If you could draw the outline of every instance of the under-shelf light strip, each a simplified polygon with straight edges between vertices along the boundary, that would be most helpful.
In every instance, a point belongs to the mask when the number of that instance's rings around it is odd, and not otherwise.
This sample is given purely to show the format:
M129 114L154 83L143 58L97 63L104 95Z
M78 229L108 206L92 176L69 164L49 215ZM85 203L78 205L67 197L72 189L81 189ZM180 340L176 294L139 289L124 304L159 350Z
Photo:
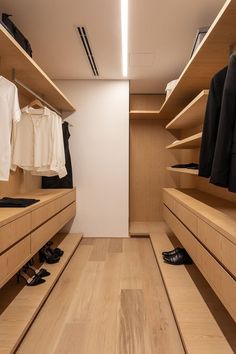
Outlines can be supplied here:
M122 47L122 72L124 77L127 77L128 73L128 0L121 0L121 27Z

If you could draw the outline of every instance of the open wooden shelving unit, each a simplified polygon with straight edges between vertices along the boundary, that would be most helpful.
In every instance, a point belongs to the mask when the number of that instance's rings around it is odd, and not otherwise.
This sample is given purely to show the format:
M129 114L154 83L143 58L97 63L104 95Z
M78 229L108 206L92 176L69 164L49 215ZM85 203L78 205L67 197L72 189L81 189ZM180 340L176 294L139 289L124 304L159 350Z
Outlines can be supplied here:
M0 28L1 66L0 71L3 76L12 81L13 69L15 73L16 79L20 81L58 110L63 112L63 118L73 113L75 109L71 103L39 66L24 50L18 43L9 33L1 23ZM20 91L21 89L25 96L32 98L34 96L22 88L18 87Z
M199 148L200 146L202 136L202 132L201 132L181 140L177 140L177 141L167 146L166 145L166 149L190 149Z
M214 74L228 64L229 50L230 46L235 45L236 33L236 29L235 25L236 21L236 4L234 0L227 0L216 18L212 24L208 32L201 43L199 47L190 60L181 74L175 87L168 98L161 107L159 114L153 116L153 118L169 120L176 116L181 110L203 90L203 88L208 89L210 85L210 81ZM146 118L145 113L139 112L140 118Z
M179 168L170 167L167 167L167 170L173 172L188 174L194 175L198 175L198 172L200 172L196 169Z
M22 286L22 283L17 285L15 276L0 291L0 353L13 353L16 349L22 339L45 301L63 271L76 250L83 236L79 234L57 234L53 239L54 245L64 250L64 254L58 263L54 264L42 264L42 267L47 269L52 274L45 278L46 282L35 287Z
M195 127L202 124L209 92L209 90L204 90L185 107L171 122L167 124L166 129L184 129L188 128Z

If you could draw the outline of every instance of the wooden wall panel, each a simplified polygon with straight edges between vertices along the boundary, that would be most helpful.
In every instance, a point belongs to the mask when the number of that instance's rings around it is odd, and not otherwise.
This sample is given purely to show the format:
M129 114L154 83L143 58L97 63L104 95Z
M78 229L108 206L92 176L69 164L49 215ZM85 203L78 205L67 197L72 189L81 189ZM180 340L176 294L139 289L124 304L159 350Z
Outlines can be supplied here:
M174 139L173 135L165 129L165 122L152 120L138 120L130 120L130 221L157 221L162 220L162 188L167 186L172 187L178 187L180 179L179 174L172 173L166 170L166 167L180 162L180 151L169 151L165 149L165 146L171 143Z

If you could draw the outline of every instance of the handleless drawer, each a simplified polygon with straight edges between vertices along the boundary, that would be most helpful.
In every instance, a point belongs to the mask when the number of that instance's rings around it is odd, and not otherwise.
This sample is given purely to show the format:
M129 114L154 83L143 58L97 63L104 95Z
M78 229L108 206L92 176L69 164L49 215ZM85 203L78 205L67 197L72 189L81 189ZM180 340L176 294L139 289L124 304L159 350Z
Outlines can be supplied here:
M0 228L0 254L5 250L17 242L26 235L30 233L31 229L31 213L29 213L5 225Z
M164 190L163 193L163 201L166 206L171 210L173 211L174 209L174 198L172 197Z
M61 197L61 209L65 208L67 206L72 203L76 200L76 190L72 190L72 191L65 195Z
M1 267L0 278L0 284L1 286L7 281L26 263L30 256L30 235L29 235L8 250L0 256L0 264L2 268ZM3 274L2 272L3 269Z
M33 255L51 239L68 221L72 219L75 214L76 210L76 203L73 203L67 207L50 219L45 223L34 231L31 235L31 254Z
M175 202L174 207L174 213L192 233L196 235L197 233L197 217L190 211L179 203L177 202Z
M236 252L236 244L233 243L205 222L200 219L198 221L198 232L197 237L222 264L236 277L236 262L235 258Z
M32 212L32 229L34 229L56 214L61 210L61 202L60 198L57 198L57 199L51 202L50 202L43 206L33 211Z

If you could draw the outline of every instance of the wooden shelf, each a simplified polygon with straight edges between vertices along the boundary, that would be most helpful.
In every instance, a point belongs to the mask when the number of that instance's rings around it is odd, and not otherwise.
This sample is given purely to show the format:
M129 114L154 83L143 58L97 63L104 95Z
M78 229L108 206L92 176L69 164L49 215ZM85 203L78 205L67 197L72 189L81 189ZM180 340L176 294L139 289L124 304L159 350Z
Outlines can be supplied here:
M199 171L195 169L179 168L167 167L167 170L173 172L188 174L194 175L198 175L198 173Z
M182 140L177 141L167 146L166 149L188 149L199 148L200 146L202 136L202 132L200 132Z
M203 123L206 106L207 101L209 92L209 90L204 90L192 101L168 124L167 123L166 129L182 129L196 127L201 124Z
M174 198L186 208L206 222L236 245L236 204L195 189L185 189L163 188L170 196Z
M16 77L19 80L39 95L43 96L46 101L59 110L64 112L63 116L67 116L76 110L65 96L35 62L24 50L0 23L0 36L1 58L1 74L10 80L12 76L12 69L15 69ZM24 94L34 97L28 93L24 89Z
M162 257L162 251L167 250L171 250L177 246L181 246L172 233L168 229L155 233L151 233L150 237L168 295L185 348L187 354L203 354L218 353L231 354L235 353L236 348L235 337L235 324L199 271L195 265L185 266L174 266L164 263Z
M42 267L46 268L51 274L49 277L45 278L46 282L35 287L26 287L16 283L16 279L14 278L0 290L0 296L1 300L0 305L0 353L10 353L14 352L45 301L53 287L63 271L79 244L82 238L81 234L57 234L53 239L55 247L59 246L60 248L64 250L64 254L61 258L59 263L53 264L43 264Z
M160 111L158 110L150 111L146 110L144 111L138 110L134 110L129 112L130 119L153 119L157 118Z
M153 232L157 232L160 228L162 223L160 222L136 222L132 221L134 222L130 222L129 227L129 233L131 237L149 237L150 233Z
M171 120L174 117L204 88L209 88L211 79L215 73L227 65L229 57L229 46L235 43L236 33L236 4L234 0L227 0L200 45L198 49L184 69L179 79L177 84L171 94L162 106L158 118Z

